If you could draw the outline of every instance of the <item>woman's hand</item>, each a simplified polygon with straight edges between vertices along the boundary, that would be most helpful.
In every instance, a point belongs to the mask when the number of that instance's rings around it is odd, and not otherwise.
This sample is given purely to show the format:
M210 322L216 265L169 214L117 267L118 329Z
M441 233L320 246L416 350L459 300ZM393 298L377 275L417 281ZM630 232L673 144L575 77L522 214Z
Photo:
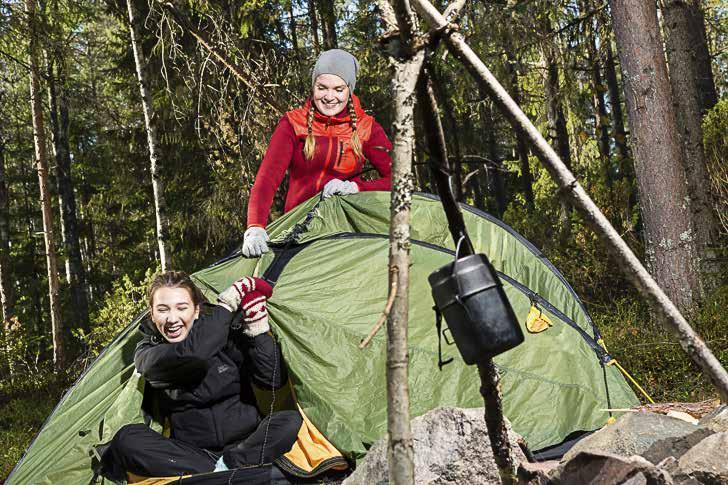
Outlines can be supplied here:
M344 195L348 195L360 192L358 186L355 182L348 181L344 181L337 179L333 179L325 184L323 191L323 197L326 198L333 196L335 194Z
M268 235L265 229L261 227L254 226L247 229L244 234L244 240L242 248L242 252L245 257L259 257L264 253L268 252L267 242L269 239Z
M235 282L218 296L218 303L233 312L242 309L244 313L243 328L243 333L251 337L264 333L270 330L267 315L267 299L271 297L272 293L272 288L269 283L260 278L254 277L244 277Z

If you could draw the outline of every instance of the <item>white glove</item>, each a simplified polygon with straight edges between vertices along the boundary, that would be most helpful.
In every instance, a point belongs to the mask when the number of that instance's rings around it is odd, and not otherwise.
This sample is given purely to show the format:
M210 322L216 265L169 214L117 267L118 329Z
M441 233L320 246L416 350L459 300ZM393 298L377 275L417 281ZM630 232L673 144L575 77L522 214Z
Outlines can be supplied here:
M269 250L266 242L270 240L267 233L264 228L254 226L247 229L244 234L244 240L242 248L242 252L245 257L258 257Z
M348 181L344 181L337 179L333 179L325 184L323 191L323 197L326 198L333 196L334 194L345 195L353 194L359 192L358 185L354 182Z

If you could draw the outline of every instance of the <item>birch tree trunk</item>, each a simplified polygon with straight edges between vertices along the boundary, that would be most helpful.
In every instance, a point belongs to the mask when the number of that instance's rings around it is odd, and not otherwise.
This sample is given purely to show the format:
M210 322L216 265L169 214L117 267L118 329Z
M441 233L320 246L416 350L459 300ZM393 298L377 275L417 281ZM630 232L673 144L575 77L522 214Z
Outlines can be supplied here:
M150 171L154 198L156 222L156 228L160 262L162 271L166 271L171 263L168 251L168 225L167 210L164 193L164 187L161 176L159 153L159 140L157 132L155 114L154 114L145 71L147 63L142 49L140 31L138 27L137 14L134 4L134 0L127 0L130 33L145 121L150 158Z
M36 168L38 175L43 222L49 292L50 311L53 345L53 360L55 369L59 371L64 367L66 358L66 347L63 334L59 294L59 283L57 267L57 257L54 239L53 220L50 194L48 184L48 174L45 133L42 108L37 42L38 36L35 0L26 0L25 4L27 17L30 41L29 50L29 68L31 104Z
M703 143L702 116L717 103L716 91L711 69L711 61L706 38L704 18L700 0L662 0L662 9L666 48L669 65L669 77L674 95L674 104L682 145L684 166L687 179L693 223L695 229L698 252L705 263L710 256L708 248L714 245L719 229L718 221L714 212L710 180Z
M71 174L71 162L69 140L69 126L68 103L65 81L65 59L63 53L58 49L54 52L49 54L49 74L48 87L54 152L56 164L56 178L61 219L61 233L66 255L66 276L71 292L74 311L78 327L85 331L89 331L88 300L86 286L86 278L81 256L76 208L76 201Z
M681 309L690 310L701 293L697 268L696 237L692 223L681 149L671 92L659 29L655 3L638 0L610 0L622 69L635 157L635 168L643 219L647 262L655 279L671 300Z

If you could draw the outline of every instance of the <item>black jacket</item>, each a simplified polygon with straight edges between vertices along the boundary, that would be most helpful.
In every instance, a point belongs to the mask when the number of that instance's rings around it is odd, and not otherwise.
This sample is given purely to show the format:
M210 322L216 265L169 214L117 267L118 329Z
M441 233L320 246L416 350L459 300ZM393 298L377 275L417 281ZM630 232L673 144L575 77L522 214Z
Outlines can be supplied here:
M244 439L255 430L261 418L256 405L251 383L266 389L280 388L288 379L281 357L280 348L269 333L248 338L239 330L231 330L231 322L239 320L240 314L233 314L221 306L203 305L198 318L193 324L185 340L175 343L168 343L148 319L139 327L144 336L137 346L134 358L135 365L150 386L159 390L161 411L170 417L172 428L172 437L199 447L218 452Z

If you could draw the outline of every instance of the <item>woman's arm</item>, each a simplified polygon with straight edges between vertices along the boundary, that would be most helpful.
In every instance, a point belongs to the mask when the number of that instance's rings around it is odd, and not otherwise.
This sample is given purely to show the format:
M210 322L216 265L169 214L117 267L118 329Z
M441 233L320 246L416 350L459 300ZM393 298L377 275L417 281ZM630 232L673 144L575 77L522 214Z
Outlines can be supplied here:
M140 341L135 350L134 361L136 368L146 379L152 387L161 388L197 381L204 376L207 371L209 359L223 348L228 338L230 323L234 314L220 305L202 307L200 316L193 324L186 338L182 342L170 343L164 340L160 343L154 343L152 335L145 335L144 339Z
M256 226L265 227L267 222L274 196L283 179L292 159L293 152L297 144L297 140L294 130L287 117L283 116L273 133L266 152L256 176L249 198L247 216L247 227Z
M380 178L368 181L364 181L357 177L353 179L360 191L391 190L391 160L390 153L392 146L383 129L375 120L372 126L372 131L369 140L363 146L363 151L365 156L375 168L379 174Z
M283 361L282 354L280 346L270 332L252 337L243 337L242 348L245 358L244 368L248 373L248 377L252 380L255 385L264 389L277 389L283 386L287 382L288 378L287 371Z

